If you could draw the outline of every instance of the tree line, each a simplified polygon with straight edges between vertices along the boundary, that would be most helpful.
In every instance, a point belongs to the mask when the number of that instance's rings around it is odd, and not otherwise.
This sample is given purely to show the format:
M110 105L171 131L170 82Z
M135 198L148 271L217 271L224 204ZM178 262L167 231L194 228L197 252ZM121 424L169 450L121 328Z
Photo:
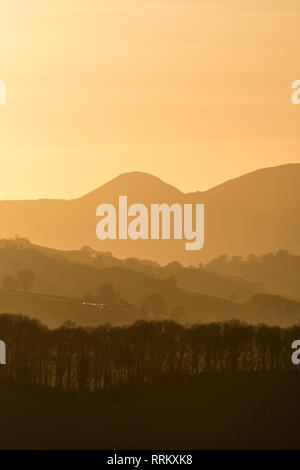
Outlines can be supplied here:
M11 275L5 276L2 280L2 289L6 291L15 291L19 289L27 293L32 288L36 278L35 273L30 270L25 269L18 271L15 277Z
M94 391L153 381L165 378L184 376L198 376L202 374L262 372L262 373L287 372L296 368L291 361L291 343L300 336L300 325L285 329L263 325L253 326L234 320L227 322L184 326L172 321L140 321L128 326L114 327L107 325L100 325L96 327L80 327L69 322L52 331L38 321L17 315L3 314L0 317L0 335L7 347L7 365L0 367L0 379L8 380L73 391Z
M185 309L182 305L175 305L170 309L167 304L159 293L153 292L144 298L140 307L140 311L144 319L149 320L155 320L159 321L166 320L172 320L178 322L186 322L187 320ZM86 292L82 300L84 303L101 305L105 308L110 307L111 312L117 311L125 313L131 312L132 313L136 313L136 308L134 305L130 304L118 294L113 284L105 282L100 284L100 285L96 293Z

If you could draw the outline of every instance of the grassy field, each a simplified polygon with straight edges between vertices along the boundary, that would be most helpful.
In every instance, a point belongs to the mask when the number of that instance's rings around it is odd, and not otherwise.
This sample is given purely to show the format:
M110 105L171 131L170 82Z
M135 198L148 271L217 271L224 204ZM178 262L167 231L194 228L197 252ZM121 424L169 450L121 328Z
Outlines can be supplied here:
M300 449L300 375L258 375L245 375L204 377L184 383L163 383L137 387L133 390L121 390L102 392L98 394L85 394L61 392L11 384L0 384L0 449L7 449L190 449Z
M0 291L0 308L1 313L23 314L41 321L50 328L57 328L67 321L73 321L79 325L90 326L94 326L100 323L125 324L121 314L113 314L104 311L95 306L84 304L82 300L74 298L69 298L51 295L33 293L13 292ZM137 320L137 317L128 315L128 322Z

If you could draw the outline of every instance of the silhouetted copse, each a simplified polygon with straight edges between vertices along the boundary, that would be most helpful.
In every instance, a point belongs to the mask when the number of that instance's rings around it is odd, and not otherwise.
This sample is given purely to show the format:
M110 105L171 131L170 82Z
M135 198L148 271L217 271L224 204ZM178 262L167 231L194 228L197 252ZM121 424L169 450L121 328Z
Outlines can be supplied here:
M216 273L223 276L235 276L240 277L248 281L254 283L258 282L263 284L266 288L268 292L291 298L296 300L300 300L300 293L299 289L300 277L300 256L288 253L286 249L281 249L275 253L268 252L258 257L254 254L250 254L246 259L239 256L230 256L222 255L209 262L206 266L206 270ZM262 287L259 291L263 292Z
M118 327L103 325L93 328L78 327L70 323L54 330L50 330L37 321L21 316L2 314L0 318L1 339L5 340L7 347L7 365L0 369L1 379L33 384L67 390L82 391L94 391L159 380L190 376L194 377L202 374L260 372L285 372L296 369L291 360L291 342L300 337L300 326L283 329L263 325L255 326L245 324L234 320L229 322L193 325L188 328L170 321L156 322L140 321L130 326Z

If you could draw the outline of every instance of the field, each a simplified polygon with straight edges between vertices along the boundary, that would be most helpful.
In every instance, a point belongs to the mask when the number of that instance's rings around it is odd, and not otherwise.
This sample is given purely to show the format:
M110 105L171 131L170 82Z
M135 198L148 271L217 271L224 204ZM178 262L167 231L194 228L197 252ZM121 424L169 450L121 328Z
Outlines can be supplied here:
M0 383L0 414L1 418L0 441L0 449L219 449L300 449L300 404L299 399L300 375L297 373L284 375L247 374L243 375L202 376L194 381L160 383L135 387L137 388L83 394L41 389L35 387L4 383Z

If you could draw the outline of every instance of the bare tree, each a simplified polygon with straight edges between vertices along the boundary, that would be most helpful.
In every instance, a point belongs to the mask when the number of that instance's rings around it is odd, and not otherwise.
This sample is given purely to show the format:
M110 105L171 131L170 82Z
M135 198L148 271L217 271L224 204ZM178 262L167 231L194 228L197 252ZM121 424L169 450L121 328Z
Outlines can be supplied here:
M20 270L17 275L16 282L17 286L21 289L25 291L27 293L33 286L35 279L35 275L32 271L28 270Z
M98 292L97 299L99 303L107 304L111 304L115 302L118 298L118 296L113 285L109 283L105 282L100 285Z
M15 279L13 276L7 275L9 276L5 276L2 281L2 286L3 290L9 291L13 291L15 289L16 283Z
M145 298L142 304L142 309L143 313L151 317L151 316L156 319L161 319L165 317L167 308L165 302L162 298L158 293L154 293L152 294L151 294Z

